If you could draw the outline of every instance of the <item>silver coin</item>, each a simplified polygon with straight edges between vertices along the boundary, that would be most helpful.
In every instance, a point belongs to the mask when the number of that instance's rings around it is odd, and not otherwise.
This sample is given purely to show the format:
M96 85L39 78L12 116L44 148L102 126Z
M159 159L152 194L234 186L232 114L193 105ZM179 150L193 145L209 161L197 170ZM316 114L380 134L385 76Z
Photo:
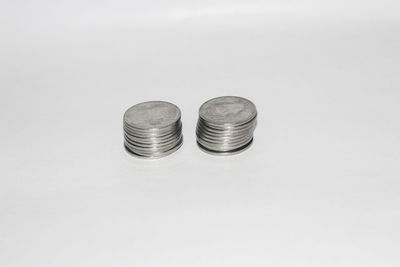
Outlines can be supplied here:
M124 127L125 134L126 134L133 138L133 139L146 140L160 140L160 141L172 138L179 132L181 132L182 128L181 123L174 128L168 131L156 132L152 132L147 134L131 130Z
M167 151L174 148L179 142L181 138L181 135L180 138L176 140L176 142L160 146L147 147L141 146L136 143L132 143L127 140L125 140L125 145L133 150L138 152L138 154L142 154L151 153L149 154L161 153Z
M176 146L169 150L163 151L155 151L144 153L142 151L138 151L134 148L133 150L125 144L125 148L127 152L136 157L143 158L155 159L163 157L171 154L176 151L182 146L183 142L183 138L180 138L179 141Z
M181 113L178 107L173 104L167 102L161 101L150 101L135 105L127 110L124 115L124 122L128 125L134 128L143 129L161 129L170 125L180 120Z
M196 130L197 142L201 149L212 154L223 155L237 154L248 148L253 143L253 135L257 122L257 111L255 105L250 101L241 97L231 96L213 98L205 103L199 108L199 118Z
M201 118L208 122L208 123L217 125L224 124L239 125L247 122L252 119L257 115L257 111L255 105L250 101L244 98L235 96L226 96L222 97L218 97L210 100L204 103L200 108L199 114Z
M125 113L123 117L124 143L126 151L135 156L143 158L159 158L170 154L179 149L183 141L182 132L181 113L178 107L170 103L161 101L152 101L138 104L128 109Z
M207 153L212 155L223 156L235 155L241 153L246 150L252 145L253 141L253 139L252 138L249 142L242 146L238 148L231 150L228 151L214 150L204 146L200 143L198 141L198 147L203 151Z

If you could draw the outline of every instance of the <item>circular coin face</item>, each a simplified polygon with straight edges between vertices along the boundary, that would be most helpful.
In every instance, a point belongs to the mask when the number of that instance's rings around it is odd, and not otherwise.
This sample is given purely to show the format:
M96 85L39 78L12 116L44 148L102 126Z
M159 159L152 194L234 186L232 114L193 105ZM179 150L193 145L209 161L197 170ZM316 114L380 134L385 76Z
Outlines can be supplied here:
M181 117L181 113L178 107L173 104L167 102L161 101L150 101L135 105L127 110L124 115L124 121L129 125L135 128L143 129L147 129L160 128L166 127L178 121Z
M254 118L257 114L256 108L254 104L250 101L244 98L233 96L225 96L212 99L206 102L201 106L199 111L200 117L208 122L216 124L232 124L236 125L238 124L245 123Z

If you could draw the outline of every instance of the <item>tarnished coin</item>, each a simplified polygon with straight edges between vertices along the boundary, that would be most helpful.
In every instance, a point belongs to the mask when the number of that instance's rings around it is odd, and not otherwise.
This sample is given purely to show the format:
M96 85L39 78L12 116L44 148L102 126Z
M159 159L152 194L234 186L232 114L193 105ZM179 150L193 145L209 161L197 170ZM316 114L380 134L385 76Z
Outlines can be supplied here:
M204 103L199 110L199 118L196 131L197 141L200 148L205 151L214 154L223 155L227 155L239 153L246 149L253 141L253 135L257 122L257 113L256 106L250 101L242 97L230 96L225 96L212 99Z
M151 101L138 104L128 109L125 113L123 117L124 144L127 151L134 155L147 158L157 158L165 156L177 150L181 146L183 141L182 132L181 113L178 107L170 103L162 101Z

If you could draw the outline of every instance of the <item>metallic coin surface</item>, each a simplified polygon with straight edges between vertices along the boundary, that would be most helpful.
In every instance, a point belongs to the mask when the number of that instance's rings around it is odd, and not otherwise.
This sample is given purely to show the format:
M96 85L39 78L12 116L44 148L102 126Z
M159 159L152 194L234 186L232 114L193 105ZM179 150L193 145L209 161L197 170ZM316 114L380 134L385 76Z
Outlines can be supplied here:
M124 115L124 122L128 125L135 128L144 129L163 128L168 126L178 121L181 117L181 113L178 107L173 104L167 102L161 101L150 101L135 105L127 110Z
M163 157L172 153L179 149L183 142L182 132L181 113L178 107L170 103L162 101L151 101L138 104L128 109L125 113L123 117L124 144L126 151L135 156L143 158L158 158Z
M255 117L257 113L255 105L250 101L244 98L235 96L227 96L223 97L218 97L210 100L204 103L200 108L200 117L206 121L212 124L232 124L236 125L238 124L245 123Z
M256 106L250 101L242 97L230 96L213 98L205 103L199 108L199 118L196 130L197 141L199 148L211 154L220 155L230 155L240 153L249 147L253 142L253 135L257 122L257 113Z

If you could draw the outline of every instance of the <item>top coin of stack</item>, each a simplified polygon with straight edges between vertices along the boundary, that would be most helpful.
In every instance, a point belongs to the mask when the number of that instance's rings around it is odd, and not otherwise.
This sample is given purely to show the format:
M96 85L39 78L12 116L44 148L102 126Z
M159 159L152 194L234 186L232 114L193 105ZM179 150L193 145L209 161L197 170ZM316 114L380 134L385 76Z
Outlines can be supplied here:
M209 153L220 155L228 155L238 153L247 148L253 142L253 134L257 121L257 111L255 105L250 101L241 97L231 96L225 96L212 99L206 102L200 107L199 114L199 118L196 131L198 144L200 148Z
M134 155L147 158L157 158L165 156L177 150L182 145L183 139L182 134L181 113L178 107L170 103L161 101L150 101L135 105L126 111L123 118L124 142L126 150Z

